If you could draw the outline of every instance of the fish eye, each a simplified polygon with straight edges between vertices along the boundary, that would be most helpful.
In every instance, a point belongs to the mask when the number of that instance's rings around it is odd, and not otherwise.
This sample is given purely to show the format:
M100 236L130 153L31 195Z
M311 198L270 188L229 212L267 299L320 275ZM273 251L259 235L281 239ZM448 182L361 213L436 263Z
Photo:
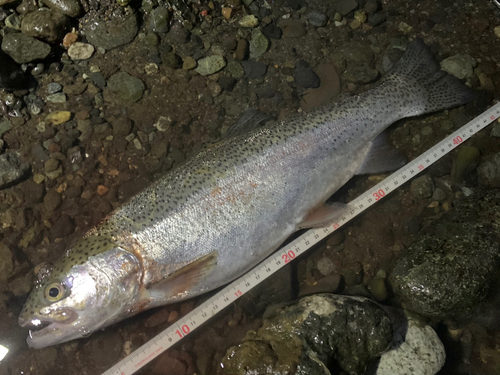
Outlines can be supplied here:
M63 285L59 283L53 283L49 285L48 285L45 290L45 296L48 301L53 302L59 301L59 300L63 298L65 289Z

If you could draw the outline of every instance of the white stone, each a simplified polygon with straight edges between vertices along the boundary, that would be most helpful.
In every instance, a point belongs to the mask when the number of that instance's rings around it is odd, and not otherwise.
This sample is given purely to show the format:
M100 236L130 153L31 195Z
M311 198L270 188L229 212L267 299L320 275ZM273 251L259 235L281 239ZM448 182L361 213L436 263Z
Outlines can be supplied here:
M68 52L69 57L74 60L85 60L90 58L94 52L94 48L95 47L90 44L78 42L76 42L69 47Z

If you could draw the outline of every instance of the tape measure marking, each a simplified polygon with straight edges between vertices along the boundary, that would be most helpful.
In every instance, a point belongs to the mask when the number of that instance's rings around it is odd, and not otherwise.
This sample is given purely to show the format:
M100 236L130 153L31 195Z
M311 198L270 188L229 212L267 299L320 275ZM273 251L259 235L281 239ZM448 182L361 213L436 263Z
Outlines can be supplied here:
M265 260L260 264L210 298L108 370L102 375L131 375L137 371L183 338L258 284L332 233L403 184L415 176L478 132L500 117L500 102L492 107L397 171L349 203L348 209L339 220L324 228L312 229L306 232Z

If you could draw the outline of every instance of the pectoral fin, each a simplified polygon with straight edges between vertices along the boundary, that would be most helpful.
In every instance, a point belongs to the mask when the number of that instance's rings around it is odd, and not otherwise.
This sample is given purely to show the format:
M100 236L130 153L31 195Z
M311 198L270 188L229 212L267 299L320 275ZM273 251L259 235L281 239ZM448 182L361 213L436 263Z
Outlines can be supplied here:
M338 202L332 203L326 203L312 211L303 221L303 222L298 225L298 229L313 228L317 228L325 226L334 221L338 218L342 216L345 211L346 211L348 206L346 204Z
M389 143L387 132L383 132L373 141L366 157L356 174L373 174L389 172L396 170L405 165L406 160L402 154Z
M238 121L229 128L223 136L225 138L236 136L250 131L259 128L267 122L274 119L270 116L253 108L249 108L238 120Z
M167 276L167 277L148 288L149 293L157 297L163 296L164 298L183 293L190 290L201 282L207 276L213 271L217 264L217 252L215 251L197 259L190 263Z

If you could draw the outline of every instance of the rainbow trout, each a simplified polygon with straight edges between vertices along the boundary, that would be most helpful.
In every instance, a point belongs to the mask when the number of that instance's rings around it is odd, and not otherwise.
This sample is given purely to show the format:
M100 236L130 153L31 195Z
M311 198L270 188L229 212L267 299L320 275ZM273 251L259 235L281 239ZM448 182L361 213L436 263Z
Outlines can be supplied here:
M419 115L466 103L471 99L471 92L458 80L442 72L423 42L418 40L410 45L401 59L376 88L311 112L286 120L248 129L232 129L224 139L207 147L183 165L167 174L116 210L72 245L55 265L41 274L19 317L19 325L33 327L28 338L29 347L40 348L87 336L91 333L150 308L194 297L230 282L267 257L298 229L319 226L338 215L338 205L326 205L326 200L352 177L357 174L382 172L401 165L399 160L383 145L378 136L393 122L406 117Z

